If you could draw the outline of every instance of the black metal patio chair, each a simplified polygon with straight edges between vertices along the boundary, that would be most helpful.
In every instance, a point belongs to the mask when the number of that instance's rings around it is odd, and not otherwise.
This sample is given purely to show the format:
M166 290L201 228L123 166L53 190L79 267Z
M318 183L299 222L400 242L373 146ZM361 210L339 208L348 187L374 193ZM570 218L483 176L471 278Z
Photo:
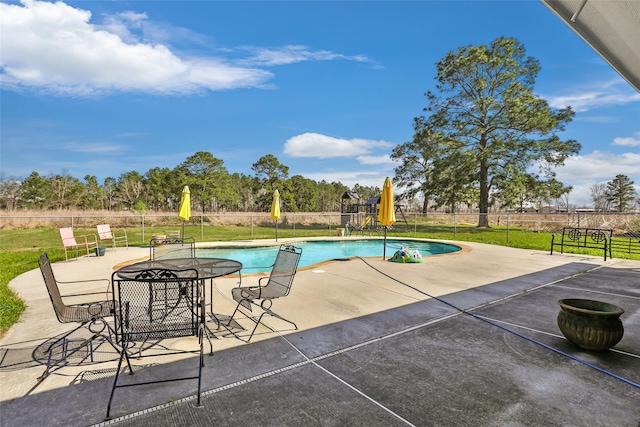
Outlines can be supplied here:
M43 374L37 380L42 381L48 376L51 366L51 351L54 346L61 344L63 360L72 354L87 346L92 353L92 342L99 337L105 338L118 352L120 351L112 342L111 335L113 331L105 319L114 315L114 304L112 300L105 300L66 304L63 299L72 298L83 298L92 295L103 295L107 298L109 279L94 279L78 281L68 281L64 282L56 280L47 253L42 253L39 259L39 266L57 318L60 323L78 323L78 326L55 340L44 349L44 354L48 355L46 368ZM103 292L95 292L76 294L61 294L59 285L66 285L82 283L99 282L106 282L107 290ZM85 326L93 335L84 341L81 345L67 353L68 343L67 338L72 334Z
M258 326L266 314L280 319L293 325L297 331L297 325L291 321L274 312L272 309L273 300L287 296L290 292L301 255L303 249L290 245L281 245L269 276L260 278L258 282L258 286L240 286L232 289L232 297L238 303L232 315L227 322L228 327L233 320L235 315L240 311L241 306L247 309L251 312L254 305L263 311L258 318L247 314L247 318L256 323L247 341L250 341ZM262 284L266 279L266 284Z
M136 386L184 380L198 380L197 393L197 406L201 401L201 381L204 362L203 354L204 300L197 271L193 269L179 271L162 269L141 270L133 279L121 279L117 277L117 272L112 275L112 286L115 306L117 307L115 319L116 341L121 347L119 361L107 408L107 420L111 415L111 407L116 388ZM130 375L135 374L130 361L129 353L136 344L140 345L139 353L142 357L143 346L150 340L162 341L167 339L194 336L198 338L199 350L172 350L166 346L149 345L145 350L151 353L144 356L150 357L189 353L199 353L197 375L177 377L166 379L122 384L118 383L123 361L126 361Z
M195 239L191 237L184 238L180 237L166 236L163 240L159 240L156 238L151 239L149 244L150 250L150 255L149 259L152 260L159 258L195 258Z

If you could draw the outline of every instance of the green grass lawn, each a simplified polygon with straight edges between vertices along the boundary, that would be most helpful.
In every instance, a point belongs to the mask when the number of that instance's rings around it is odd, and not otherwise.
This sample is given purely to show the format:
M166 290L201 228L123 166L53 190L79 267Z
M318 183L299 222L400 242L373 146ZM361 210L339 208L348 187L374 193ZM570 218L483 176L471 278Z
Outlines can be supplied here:
M39 228L26 230L0 230L0 337L17 321L27 305L7 286L12 279L25 272L38 268L38 258L42 252L47 252L52 262L64 260L64 252L61 246L58 228ZM496 226L491 228L478 228L473 225L459 225L455 227L448 225L419 224L410 226L396 225L387 235L393 237L412 237L466 241L545 251L549 250L552 234L532 232L520 229ZM274 227L250 226L215 226L202 229L198 227L186 227L185 237L193 237L198 241L226 241L275 238ZM335 229L330 230L321 226L298 226L294 229L289 226L281 226L278 231L278 238L305 237L335 235ZM148 244L154 234L162 234L166 228L150 228L145 228L144 239L141 229L127 229L130 246L139 246ZM569 248L566 252L602 256L602 251L586 249ZM94 234L93 229L76 229L75 234ZM640 259L640 256L633 256L613 253L614 257ZM33 285L44 286L42 282Z

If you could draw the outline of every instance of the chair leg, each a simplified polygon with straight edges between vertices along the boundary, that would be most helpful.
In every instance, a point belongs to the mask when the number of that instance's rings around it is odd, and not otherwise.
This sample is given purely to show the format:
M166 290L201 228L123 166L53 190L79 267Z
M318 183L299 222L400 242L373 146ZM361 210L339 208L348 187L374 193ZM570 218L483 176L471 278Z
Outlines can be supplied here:
M284 321L293 325L296 330L298 330L298 329L297 325L293 322L275 313L270 310L266 311L264 311L259 317L256 321L255 319L250 317L253 322L254 320L255 324L255 325L247 342L249 342L257 329L258 325L262 322L262 318L266 315L270 315L270 316L278 318ZM274 332L276 332L274 329L263 323L263 325Z
M204 365L203 337L204 331L204 326L205 325L201 326L199 332L200 350L199 359L200 357L199 364L198 381L197 398L197 402L196 406L201 407L201 393L202 373L202 369Z
M122 365L123 358L126 353L126 351L123 347L123 350L121 351L119 360L116 372L116 375L113 383L107 408L107 412L105 420L109 420L111 419L110 414L111 406L117 384L117 383ZM127 362L129 362L128 357L127 358Z
M273 316L293 325L296 331L298 329L297 325L293 322L269 310L269 311L264 314L267 314Z
M257 319L252 316L247 316L247 318L253 321L255 325L247 341L248 342L250 341L254 334L257 329L258 325L262 322L262 318L266 315L270 315L270 316L278 318L284 321L293 325L296 330L298 330L297 325L293 322L275 313L269 308L264 309L261 305L260 307L263 311L261 315ZM239 310L241 303L238 303L236 309L227 324L228 327L235 315ZM270 329L274 332L277 332L265 324L262 324L266 327ZM247 299L242 301L248 301Z
M227 327L230 326L231 322L232 322L235 315L239 310L239 308L241 304L241 302L239 302L236 307L232 315L229 319L229 320L226 324Z

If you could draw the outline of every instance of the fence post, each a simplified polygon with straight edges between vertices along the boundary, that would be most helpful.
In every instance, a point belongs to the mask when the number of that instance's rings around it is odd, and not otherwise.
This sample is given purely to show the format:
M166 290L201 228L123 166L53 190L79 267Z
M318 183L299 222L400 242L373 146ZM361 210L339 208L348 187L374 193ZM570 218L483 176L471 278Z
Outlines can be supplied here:
M71 216L71 227L74 228L74 218L75 217Z
M506 242L508 246L510 239L509 233L510 225L510 215L511 214L507 213L507 237Z
M418 236L417 235L417 213L414 213L414 237Z
M254 227L254 218L253 213L250 217L250 236L252 240L254 235L253 229Z
M295 238L295 230L296 232L295 227L295 213L292 213L292 217L293 229L293 235Z
M455 211L453 215L454 229L454 239L458 238L457 237L457 229L456 216Z
M201 237L201 241L204 241L204 214L201 214L200 216L201 222L200 220Z
M141 217L142 233L141 235L142 241L143 246L145 242L145 229L144 214L141 214Z

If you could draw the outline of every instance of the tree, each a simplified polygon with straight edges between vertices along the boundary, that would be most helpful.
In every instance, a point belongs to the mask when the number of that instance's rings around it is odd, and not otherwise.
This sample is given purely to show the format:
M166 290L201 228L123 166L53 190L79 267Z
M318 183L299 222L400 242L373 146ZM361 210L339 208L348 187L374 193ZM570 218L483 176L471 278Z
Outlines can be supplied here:
M255 202L255 197L257 189L261 188L259 180L257 178L247 175L236 173L231 175L232 185L236 194L237 194L238 198L236 209L238 209L245 212L254 210Z
M538 61L531 57L525 57L525 47L515 39L500 37L489 45L460 47L457 52L449 52L437 65L437 94L430 91L425 94L429 102L424 111L432 113L427 117L416 118L418 132L425 130L433 134L439 134L440 149L444 154L440 161L444 164L453 164L448 157L463 152L469 154L457 160L470 163L462 168L473 170L472 175L455 178L463 180L473 179L479 187L479 217L478 226L487 226L491 192L506 168L510 170L510 175L527 173L527 168L536 163L544 174L550 176L552 167L562 165L568 156L579 152L580 144L573 140L562 141L557 135L571 121L574 114L571 108L552 110L546 101L534 94L533 89L539 66Z
M0 178L0 208L3 208L9 211L15 210L17 207L21 190L21 182L16 179L10 179Z
M106 177L103 184L104 196L106 203L106 208L110 211L113 207L115 203L115 199L117 187L117 183L114 177Z
M359 203L364 204L370 197L377 197L381 196L382 191L380 187L376 186L363 186L359 184L355 184L351 191L357 194L360 198ZM342 194L339 195L341 198Z
M279 161L273 154L269 154L260 158L257 162L252 165L252 169L256 174L257 178L272 184L278 181L283 181L288 179L288 175L289 167L282 164Z
M257 195L257 208L262 211L270 209L274 190L279 190L281 203L284 208L290 211L296 211L295 199L291 188L291 184L288 180L288 175L289 167L282 164L279 161L274 155L269 154L260 158L257 162L252 165L252 170L256 173L256 177L261 181L262 188Z
M136 204L143 196L145 189L142 176L137 171L132 171L121 174L117 182L117 196L125 205L129 209L133 209Z
M78 205L81 198L84 192L84 188L78 179L70 176L65 172L62 174L54 175L49 178L51 193L51 201L59 211L64 208L72 208Z
M400 165L395 168L395 180L396 184L399 189L406 188L402 196L408 199L412 199L419 194L423 197L422 213L427 213L430 195L434 193L435 169L434 163L441 158L440 145L436 137L428 128L421 129L420 121L416 119L416 125L413 127L417 130L412 141L403 144L399 144L392 150L391 159L399 161Z
M33 172L22 182L20 196L20 202L25 208L38 209L47 208L48 206L51 195L51 189L48 180L40 175L36 172Z
M458 205L466 205L467 207L477 204L478 196L478 187L474 177L473 163L471 160L471 153L467 151L454 151L434 161L433 176L433 180L426 193L427 196L432 198L437 208L447 206L450 213L456 213Z
M98 184L96 176L90 175L85 175L84 196L79 200L79 205L85 209L98 209L103 208L103 194L104 190Z
M147 206L155 210L168 210L173 211L177 210L181 199L182 190L184 186L184 179L176 178L176 175L184 175L178 171L173 171L168 168L163 168L155 167L145 173L146 198Z
M568 203L568 196L574 187L570 186L565 186L554 178L548 180L545 184L549 197L555 201L556 208L564 208L568 211L569 206Z
M189 185L192 199L194 203L200 203L203 213L207 212L209 206L214 212L221 197L231 187L231 180L222 160L214 157L212 153L200 151L187 158L185 162L181 163L178 167L186 176L186 180L185 184Z
M590 188L590 194L596 211L607 211L609 208L609 204L607 191L607 187L605 183L594 183Z
M610 202L613 208L619 212L623 212L629 209L637 196L636 192L633 185L634 183L627 175L618 174L612 181L607 183L606 193L608 202Z
M294 200L296 207L295 211L314 212L318 210L318 194L319 194L317 182L310 179L305 178L300 175L291 176L291 186L294 196Z

